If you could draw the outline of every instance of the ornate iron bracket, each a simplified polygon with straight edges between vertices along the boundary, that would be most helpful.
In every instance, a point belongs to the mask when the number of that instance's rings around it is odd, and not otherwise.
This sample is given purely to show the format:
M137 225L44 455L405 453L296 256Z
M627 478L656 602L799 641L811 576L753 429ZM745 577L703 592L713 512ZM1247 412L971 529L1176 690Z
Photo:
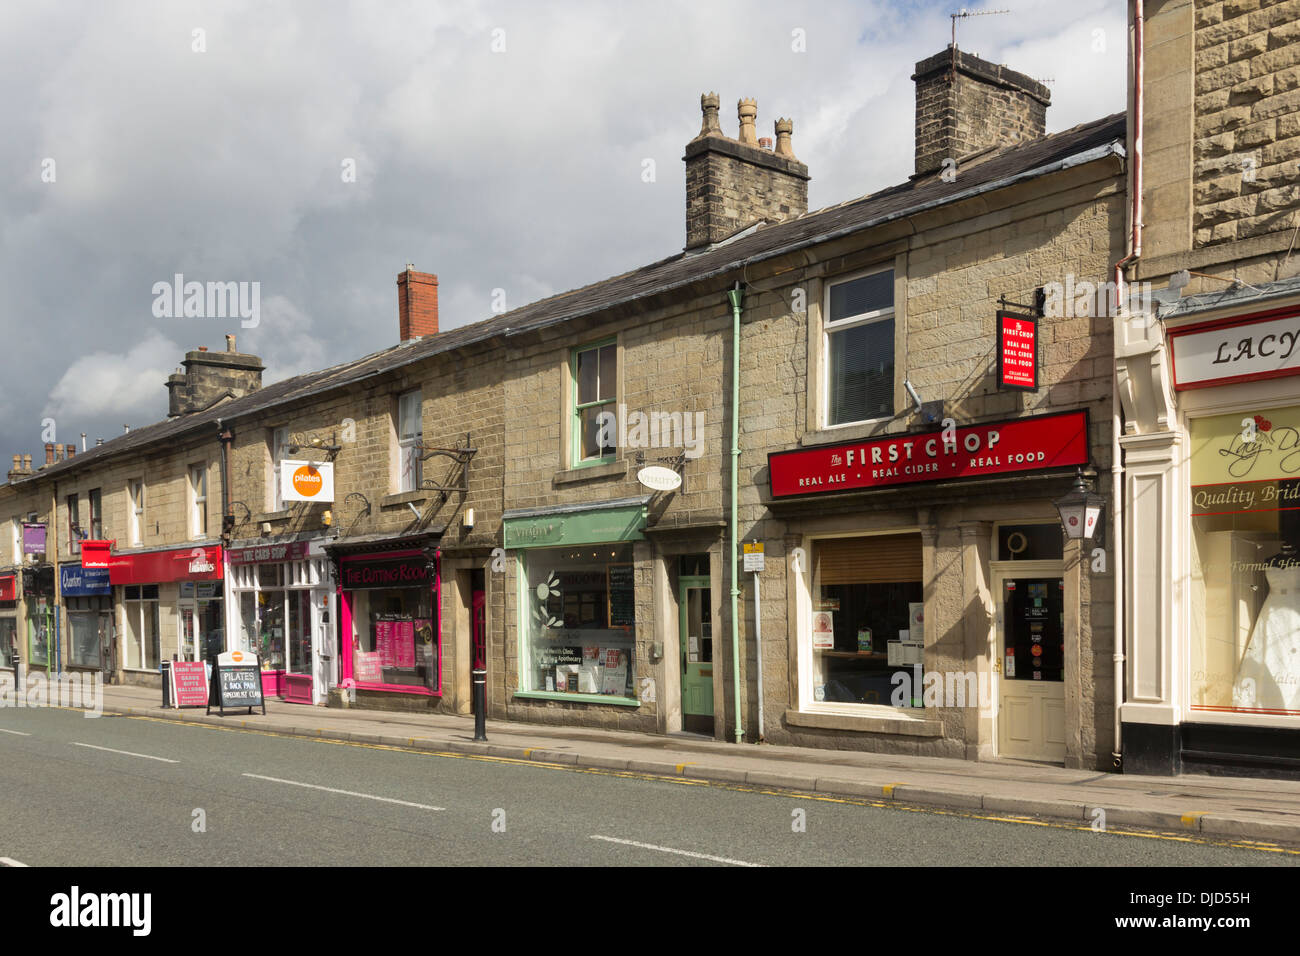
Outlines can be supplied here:
M470 432L465 435L465 447L451 448L427 446L421 441L415 445L421 453L419 461L423 462L435 456L447 457L453 460L447 476L451 480L459 467L459 481L446 481L439 483L426 479L421 482L421 487L439 491L444 502L452 491L468 492L468 466L479 450L472 446Z

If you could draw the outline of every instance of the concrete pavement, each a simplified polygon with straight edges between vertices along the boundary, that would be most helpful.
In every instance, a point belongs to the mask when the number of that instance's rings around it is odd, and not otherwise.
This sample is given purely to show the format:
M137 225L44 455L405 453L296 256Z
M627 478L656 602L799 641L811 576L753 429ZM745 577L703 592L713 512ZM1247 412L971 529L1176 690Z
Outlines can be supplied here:
M1158 777L1105 773L1006 760L985 762L721 742L699 737L657 735L488 720L488 743L474 742L472 717L313 707L268 700L266 714L239 712L207 716L202 709L163 709L160 691L135 686L104 686L104 711L108 712L361 743L515 759L867 799L884 804L938 807L987 815L1073 821L1084 827L1095 825L1102 809L1105 827L1134 827L1186 834L1212 840L1300 846L1300 781L1193 775Z

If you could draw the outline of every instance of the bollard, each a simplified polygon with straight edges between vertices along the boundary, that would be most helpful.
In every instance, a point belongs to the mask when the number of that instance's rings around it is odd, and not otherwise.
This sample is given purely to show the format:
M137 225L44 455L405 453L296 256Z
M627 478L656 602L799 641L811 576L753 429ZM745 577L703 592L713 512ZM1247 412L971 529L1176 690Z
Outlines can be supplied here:
M473 689L473 698L475 710L475 741L486 741L485 723L486 711L486 669L473 669L472 673Z
M15 650L12 656L13 662L15 693L21 685L20 680L19 668L20 664L20 654Z

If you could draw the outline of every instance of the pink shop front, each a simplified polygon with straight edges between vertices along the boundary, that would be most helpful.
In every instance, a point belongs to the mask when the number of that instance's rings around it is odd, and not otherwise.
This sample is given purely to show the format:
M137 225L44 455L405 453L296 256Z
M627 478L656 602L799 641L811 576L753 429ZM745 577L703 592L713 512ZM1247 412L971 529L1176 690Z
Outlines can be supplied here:
M385 697L391 704L404 697L408 705L434 705L442 693L442 660L440 608L440 553L434 545L402 547L400 542L391 550L350 553L336 550L339 574L340 631L342 635L340 686L360 702L372 701L383 706L377 697Z

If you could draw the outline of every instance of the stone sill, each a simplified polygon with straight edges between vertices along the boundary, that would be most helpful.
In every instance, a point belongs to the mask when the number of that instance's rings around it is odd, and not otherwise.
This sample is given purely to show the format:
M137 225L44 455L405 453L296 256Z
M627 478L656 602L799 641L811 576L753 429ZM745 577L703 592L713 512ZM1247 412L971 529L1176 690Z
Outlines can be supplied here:
M831 730L892 734L919 737L941 737L943 733L942 722L937 719L901 717L852 716L830 713L817 713L786 710L785 722L791 726Z
M538 691L533 692L525 691L516 691L513 695L514 699L526 699L566 701L578 703L613 705L628 707L639 707L640 700L610 695L599 695Z
M560 486L595 479L600 479L610 477L626 477L628 469L628 459L620 459L606 464L595 465L558 472L553 476L553 485Z
M403 505L407 503L426 501L430 496L436 493L431 489L419 489L411 491L387 495L381 498L379 503L381 508Z

